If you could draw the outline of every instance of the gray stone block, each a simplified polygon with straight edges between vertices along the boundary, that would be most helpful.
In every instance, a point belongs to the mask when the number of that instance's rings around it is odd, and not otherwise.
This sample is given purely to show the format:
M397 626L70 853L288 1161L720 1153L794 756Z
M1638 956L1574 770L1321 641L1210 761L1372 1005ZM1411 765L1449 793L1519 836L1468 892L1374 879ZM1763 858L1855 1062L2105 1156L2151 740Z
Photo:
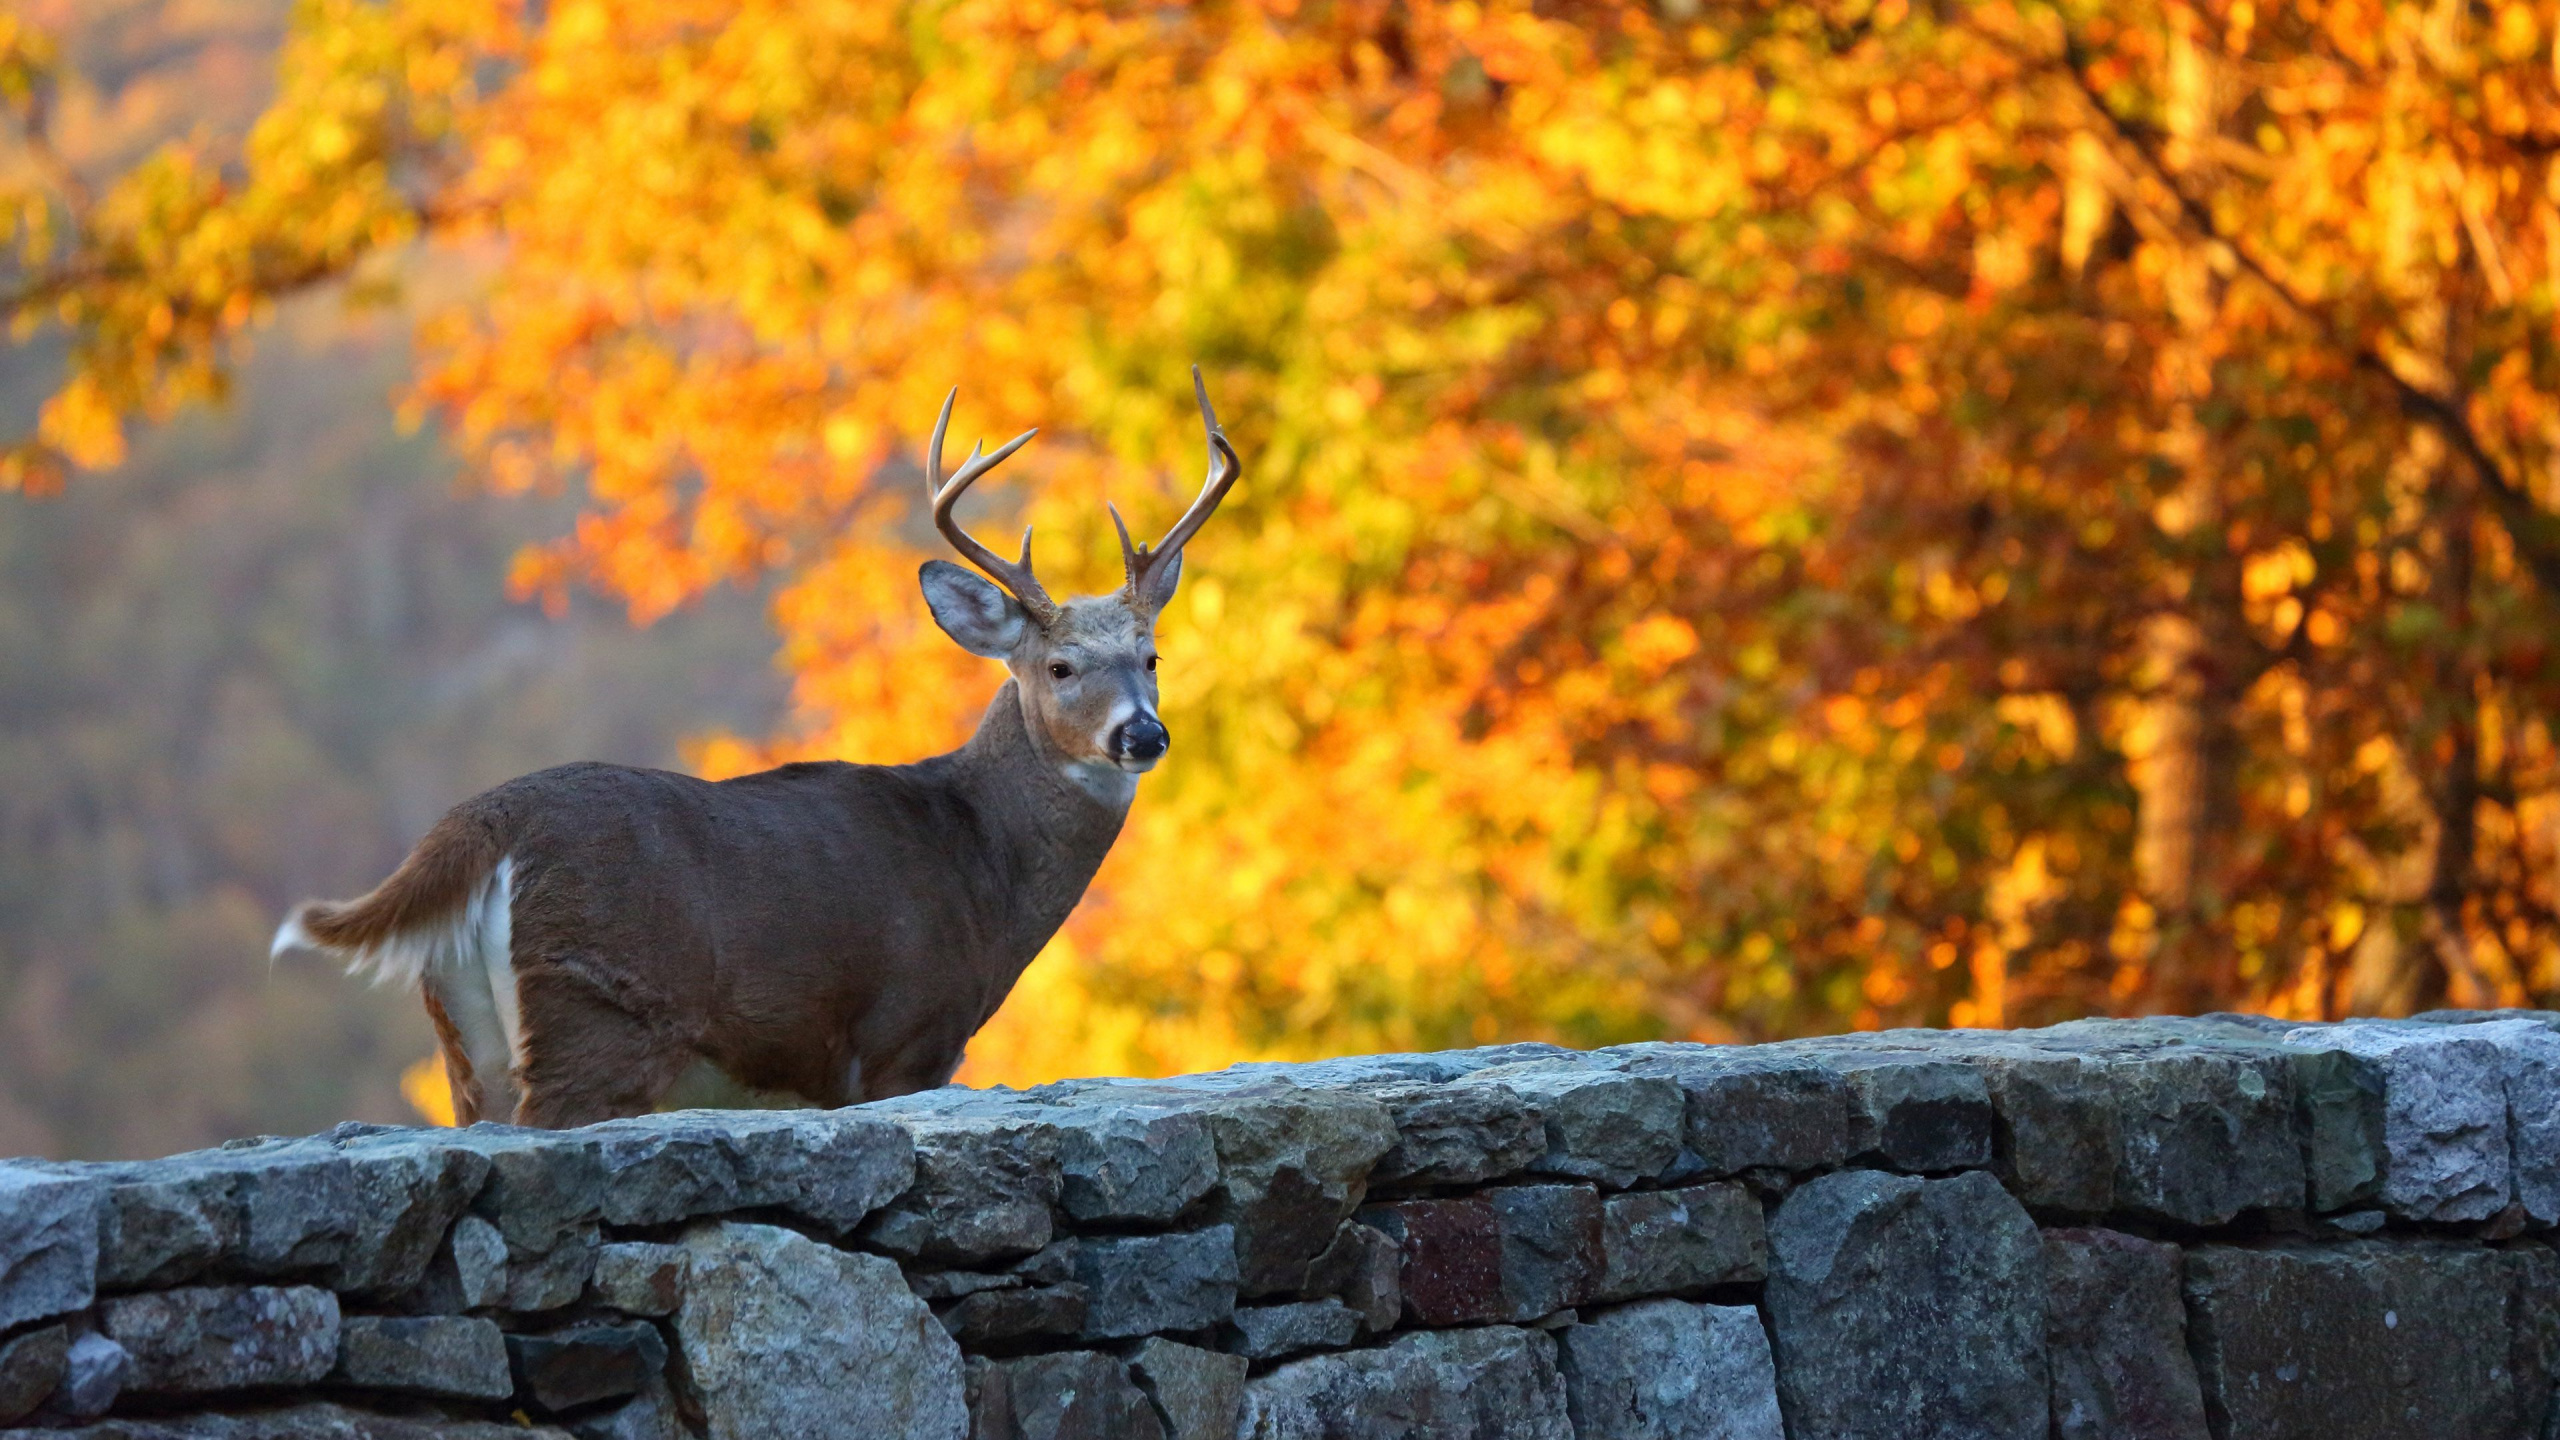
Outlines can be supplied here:
M15 1164L0 1164L0 1332L32 1321L87 1308L95 1292L100 1255L100 1229L107 1189L99 1180L85 1175L58 1173Z
M584 1324L546 1333L506 1335L504 1345L518 1395L537 1411L555 1415L601 1402L637 1395L666 1368L667 1348L655 1325L633 1320L617 1324Z
M1493 1211L1500 1243L1501 1305L1496 1318L1518 1321L1533 1320L1581 1304L1600 1280L1604 1269L1602 1209L1599 1193L1585 1185L1532 1185L1494 1188L1482 1196Z
M2053 1440L2209 1440L2203 1399L2187 1344L2178 1249L2107 1230L2059 1229L2044 1231Z
M2282 1057L2180 1047L2164 1047L2108 1058L2107 1075L2117 1094L2121 1151L2115 1186L2115 1209L2132 1215L2194 1226L2220 1226L2253 1209L2302 1209L2308 1197L2301 1141L2296 1134L2292 1066Z
M2512 1169L2501 1052L2497 1045L2468 1033L2476 1027L2356 1023L2288 1031L2287 1042L2307 1048L2337 1050L2365 1058L2374 1065L2384 1082L2384 1167L2378 1197L2383 1209L2396 1216L2423 1221L2471 1221L2495 1216L2511 1199Z
M1369 1093L1386 1109L1398 1139L1377 1164L1371 1176L1374 1185L1413 1188L1475 1184L1516 1174L1537 1163L1548 1147L1544 1120L1536 1106L1520 1092L1498 1084L1409 1083L1378 1088Z
M1087 1351L1071 1351L1012 1360L971 1362L973 1440L1165 1440L1165 1428L1153 1404L1130 1377L1127 1365L1114 1357Z
M1684 1094L1684 1145L1699 1177L1716 1178L1756 1170L1801 1172L1834 1168L1849 1154L1849 1106L1847 1085L1839 1075L1803 1056L1766 1053L1765 1048L1649 1043L1614 1047L1597 1053L1636 1075L1659 1075L1677 1082Z
M1141 1344L1131 1357L1130 1374L1154 1405L1165 1426L1166 1440L1235 1440L1249 1363L1242 1356L1215 1352L1162 1339L1149 1339Z
M1495 1326L1475 1329L1409 1333L1380 1348L1314 1356L1287 1363L1248 1383L1238 1436L1258 1440L1574 1440L1562 1376L1556 1367L1554 1339L1541 1331Z
M62 1382L44 1404L44 1412L77 1422L103 1415L120 1398L134 1370L133 1358L123 1347L105 1335L92 1331L74 1337L66 1353Z
M639 1242L622 1242L599 1246L589 1287L596 1302L627 1314L656 1317L672 1314L683 1298L689 1258L682 1246Z
M1046 1246L1052 1235L1052 1209L1059 1197L1059 1129L1028 1114L1030 1107L982 1111L909 1112L878 1106L866 1107L908 1129L914 1143L914 1182L860 1230L865 1241L898 1257L964 1264L1027 1254Z
M1850 1171L1819 1177L1790 1194L1770 1225L1770 1277L1765 1291L1790 1433L1848 1440L1901 1440L1913 1436L2043 1440L2048 1426L2042 1247L2032 1221L1989 1173L1932 1181L1871 1171Z
M1090 1338L1132 1338L1146 1334L1203 1330L1224 1321L1235 1308L1238 1289L1236 1246L1230 1227L1222 1225L1196 1231L1157 1235L1090 1238L1062 1243L1061 1250L1088 1299L1083 1333Z
M974 1348L1044 1336L1076 1336L1085 1330L1089 1294L1082 1285L1068 1282L1043 1286L978 1291L936 1309L943 1326L963 1347Z
M2187 1251L2185 1282L2194 1356L2214 1436L2227 1440L2301 1436L2305 1440L2404 1440L2408 1437L2507 1437L2524 1435L2531 1389L2548 1392L2548 1373L2519 1377L2510 1309L2516 1304L2515 1268L2498 1252L2449 1245L2356 1241L2332 1246L2253 1249L2201 1245Z
M506 1269L501 1305L506 1309L530 1314L557 1309L572 1304L584 1294L592 1278L600 1245L599 1233L592 1229L564 1240L547 1253L511 1256Z
M1841 1075L1847 1085L1851 1157L1906 1172L1933 1173L1989 1167L1992 1162L1993 1112L1984 1078L1967 1064L1927 1056L1857 1050L1820 1049L1813 1052L1818 1060Z
M1499 1085L1519 1095L1537 1110L1543 1125L1544 1149L1531 1167L1541 1173L1579 1178L1622 1189L1670 1170L1681 1149L1686 1104L1680 1087L1665 1077L1589 1067L1577 1058L1492 1067L1469 1076L1461 1086Z
M1335 1242L1309 1269L1308 1292L1339 1299L1361 1317L1365 1328L1379 1333L1394 1327L1402 1313L1401 1256L1395 1243L1382 1231L1354 1219L1339 1228Z
M12 1432L12 1440L570 1440L566 1431L546 1426L526 1427L437 1416L414 1417L379 1414L331 1403L309 1403L180 1416L120 1417L70 1430L32 1430Z
M1045 1113L1059 1131L1060 1205L1074 1220L1086 1223L1164 1223L1174 1220L1218 1183L1217 1151L1205 1119L1190 1112L1143 1105L1100 1105L1088 1107L1062 1107Z
M1207 1097L1195 1108L1210 1127L1219 1158L1221 1183L1212 1195L1210 1217L1233 1227L1239 1294L1253 1296L1303 1290L1311 1264L1331 1245L1338 1228L1364 1200L1370 1168L1395 1144L1396 1135L1383 1106L1363 1096L1265 1085Z
M678 1111L606 1122L583 1131L597 1142L606 1174L605 1218L614 1225L647 1226L749 1210L782 1212L833 1234L844 1234L909 1187L915 1177L914 1145L902 1127L856 1110L722 1111Z
M31 1413L59 1387L66 1373L70 1334L67 1326L56 1324L43 1326L0 1341L0 1426L11 1425Z
M1721 1285L1758 1282L1766 1277L1767 1243L1763 1212L1757 1199L1741 1184L1727 1182L1674 1190L1625 1193L1606 1197L1602 1220L1603 1274L1587 1298L1600 1302L1624 1301L1648 1295L1673 1295Z
M2560 1033L2534 1019L2509 1019L2469 1025L2459 1033L2493 1044L2502 1055L2502 1078L2507 1104L2512 1199L2533 1223L2544 1226L2560 1224Z
M349 1316L341 1319L337 1361L328 1378L334 1384L461 1400L503 1400L513 1392L506 1338L494 1323L483 1318L451 1315L418 1317Z
M598 1142L580 1132L551 1131L483 1123L449 1133L456 1143L482 1156L489 1163L488 1179L471 1203L471 1211L495 1225L514 1256L539 1255L592 1234L602 1218L608 1174Z
M506 1242L495 1226L477 1215L464 1215L455 1222L448 1237L431 1262L420 1282L403 1300L403 1308L419 1313L444 1314L502 1306L507 1298L508 1262Z
M332 1134L329 1144L348 1163L358 1225L335 1262L310 1273L314 1282L357 1297L389 1297L417 1284L457 1218L485 1184L490 1166L483 1156L442 1138L449 1132L437 1130L379 1130L348 1124ZM242 1267L217 1266L217 1273L263 1279ZM256 1212L251 1210L249 1236L257 1238ZM273 1274L282 1279L296 1273L279 1267Z
M1362 1317L1338 1300L1326 1299L1237 1308L1230 1317L1224 1348L1255 1362L1274 1360L1312 1350L1341 1348L1352 1343L1362 1331Z
M98 1307L98 1328L132 1357L126 1391L162 1397L187 1397L263 1387L309 1385L327 1376L337 1357L340 1317L336 1295L311 1287L225 1287L190 1288L110 1299Z
M1757 1312L1749 1306L1707 1306L1672 1300L1652 1300L1616 1308L1556 1332L1576 1440L1784 1440L1773 1358Z
M564 1421L564 1428L578 1440L691 1440L691 1433L683 1423L673 1393L663 1376L651 1377L640 1393L626 1402L603 1411Z
M869 1440L892 1434L914 1440L962 1440L968 1425L958 1347L887 1259L832 1249L786 1229L717 1221L688 1231L683 1242L691 1256L687 1297L673 1320L689 1403L702 1415L709 1440Z
M1967 1058L1983 1079L1994 1115L1993 1151L1995 1172L2022 1203L2041 1210L2097 1216L2112 1208L2117 1160L2122 1148L2118 1107L2103 1064L2081 1056L2050 1053L2019 1045Z

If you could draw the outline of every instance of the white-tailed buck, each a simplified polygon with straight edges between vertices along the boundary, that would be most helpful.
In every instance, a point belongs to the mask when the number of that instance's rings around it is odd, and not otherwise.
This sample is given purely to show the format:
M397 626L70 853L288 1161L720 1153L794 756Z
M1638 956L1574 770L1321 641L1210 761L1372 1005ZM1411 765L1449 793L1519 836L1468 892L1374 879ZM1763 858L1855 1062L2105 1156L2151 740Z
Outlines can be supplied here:
M1211 462L1202 492L1156 548L1133 544L1115 509L1127 580L1117 594L1053 601L1033 575L1027 529L1020 559L1008 563L966 533L952 512L967 487L1029 440L1031 431L943 476L941 450L953 403L945 399L927 454L933 520L951 544L1004 588L942 559L925 562L919 578L934 619L966 650L1005 662L1011 675L963 747L910 765L804 762L721 782L594 762L561 766L503 784L454 807L376 890L353 902L302 904L279 929L274 949L308 946L422 988L460 1115L560 1128L648 1110L689 1066L706 1060L740 1083L833 1106L937 1087L1083 893L1120 831L1138 782L1170 745L1157 709L1155 617L1176 590L1184 546L1232 488L1241 468L1193 370Z

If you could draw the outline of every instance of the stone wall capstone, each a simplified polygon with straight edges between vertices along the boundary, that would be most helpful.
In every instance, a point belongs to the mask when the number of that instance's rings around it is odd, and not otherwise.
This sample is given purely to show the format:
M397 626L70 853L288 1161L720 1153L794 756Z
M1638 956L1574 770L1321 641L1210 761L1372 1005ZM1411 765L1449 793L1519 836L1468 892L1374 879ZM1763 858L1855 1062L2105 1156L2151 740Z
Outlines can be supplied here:
M679 1111L564 1132L353 1126L143 1162L0 1161L0 1434L11 1440L405 1440L423 1436L670 1440L2268 1440L2560 1439L2560 1015L2502 1010L2313 1025L2246 1016L2076 1022L2033 1031L1892 1031L1744 1047L1646 1043L1583 1053L1537 1043L984 1091L955 1088L835 1111Z

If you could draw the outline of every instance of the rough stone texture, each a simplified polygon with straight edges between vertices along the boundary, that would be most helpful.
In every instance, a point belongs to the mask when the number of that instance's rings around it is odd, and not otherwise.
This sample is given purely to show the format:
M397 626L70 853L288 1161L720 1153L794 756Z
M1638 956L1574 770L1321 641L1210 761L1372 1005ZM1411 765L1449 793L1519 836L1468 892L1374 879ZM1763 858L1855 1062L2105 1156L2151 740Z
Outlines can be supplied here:
M1243 1418L1235 1433L1242 1440L1574 1440L1562 1377L1555 1364L1553 1339L1542 1332L1499 1326L1476 1329L1406 1334L1381 1348L1315 1356L1285 1364L1246 1386Z
M1127 1338L1152 1333L1200 1330L1218 1324L1235 1309L1238 1286L1237 1249L1230 1226L1220 1225L1197 1231L1162 1235L1097 1238L1067 1242L1062 1248L1075 1282L1085 1288L1087 1303L1083 1333L1092 1338Z
M2286 1041L2311 1048L2340 1050L2372 1061L2384 1083L2384 1165L2378 1200L2388 1213L2416 1220L2457 1221L2485 1219L2503 1209L2510 1201L2511 1154L2500 1048L2467 1027L2369 1024L2306 1027L2287 1032Z
M245 1280L302 1279L358 1294L384 1294L414 1285L455 1216L486 1175L486 1162L439 1132L350 1124L309 1140L261 1138L161 1160L78 1167L107 1188L99 1225L99 1285L108 1290L164 1287L202 1278Z
M1790 1433L1843 1440L1895 1440L1923 1434L1945 1440L2045 1440L2047 1407L2042 1258L2038 1233L2019 1204L1984 1171L1936 1181L1869 1171L1849 1171L1817 1178L1790 1194L1772 1220L1766 1301L1775 1338L1780 1384Z
M683 1241L691 1255L688 1294L674 1321L689 1397L705 1418L709 1440L868 1440L891 1434L906 1440L959 1440L968 1429L959 1349L887 1259L830 1249L789 1230L721 1221L690 1230Z
M2106 1058L2108 1081L2116 1091L2120 1149L2113 1208L2128 1215L2196 1226L2224 1225L2251 1209L2301 1209L2308 1198L2301 1145L2294 1130L2293 1068L2281 1054L2214 1049L2139 1034L2130 1047Z
M1516 1174L1536 1163L1548 1148L1544 1121L1537 1108L1518 1091L1502 1085L1413 1083L1389 1086L1370 1092L1386 1109L1398 1139L1374 1167L1370 1179L1373 1186L1411 1188L1476 1184Z
M1075 1336L1085 1331L1088 1311L1088 1293L1081 1284L1065 1283L1038 1287L989 1290L970 1294L936 1311L945 1329L965 1348L1043 1336Z
M1469 1076L1464 1087L1497 1085L1521 1096L1541 1116L1544 1144L1532 1167L1540 1172L1591 1180L1620 1189L1662 1175L1675 1162L1681 1147L1686 1102L1678 1085L1663 1077L1589 1068L1577 1058L1493 1067Z
M1841 1077L1807 1057L1766 1053L1764 1048L1647 1043L1616 1047L1598 1053L1637 1075L1661 1075L1680 1085L1684 1098L1683 1135L1687 1158L1701 1178L1717 1178L1752 1171L1804 1172L1839 1165L1847 1156L1848 1089Z
M1052 1207L1059 1198L1059 1128L1025 1113L921 1108L941 1092L929 1092L914 1109L886 1108L885 1115L907 1128L913 1139L914 1182L860 1231L865 1241L897 1256L964 1264L1032 1253L1052 1238Z
M465 1316L394 1317L352 1316L341 1320L337 1360L328 1378L331 1383L444 1398L493 1400L507 1398L513 1391L506 1338L491 1320Z
M371 1413L328 1402L179 1417L138 1417L113 1419L71 1430L31 1430L12 1432L12 1440L568 1440L567 1432L549 1427L530 1427L438 1417L401 1417Z
M1152 1402L1164 1423L1167 1440L1233 1440L1242 1406L1248 1363L1243 1356L1219 1353L1160 1339L1142 1342L1130 1359L1131 1376Z
M652 1376L638 1395L618 1406L564 1421L564 1428L579 1440L690 1440L691 1432L684 1426L670 1388L663 1376Z
M55 1324L28 1331L0 1343L0 1426L10 1425L33 1412L58 1386L65 1374L70 1335L66 1326Z
M1493 1210L1500 1243L1501 1307L1498 1318L1520 1321L1532 1320L1582 1303L1601 1278L1604 1266L1602 1212L1599 1194L1587 1185L1537 1185L1496 1188L1485 1197Z
M1772 1353L1756 1311L1748 1306L1706 1306L1671 1300L1654 1300L1621 1307L1558 1332L1560 1365L1565 1381L1576 1440L1784 1440Z
M507 1335L504 1344L519 1395L540 1411L556 1414L603 1401L636 1395L666 1367L666 1345L655 1326L636 1321L619 1324L587 1324L547 1333Z
M2560 1033L2534 1020L2510 1019L2470 1025L2459 1033L2491 1043L2501 1053L2503 1084L2507 1103L2512 1197L2531 1221L2544 1226L2560 1223Z
M1164 1223L1174 1220L1218 1183L1218 1155L1207 1123L1198 1114L1149 1106L1129 1105L1085 1108L1062 1107L1045 1113L1058 1128L1062 1208L1078 1222Z
M1225 1348L1256 1362L1272 1360L1310 1350L1339 1348L1353 1342L1363 1329L1360 1315L1333 1298L1238 1308L1231 1317Z
M1362 1096L1301 1090L1289 1085L1259 1085L1206 1100L1199 1110L1215 1141L1222 1179L1213 1196L1211 1216L1232 1226L1239 1294L1252 1296L1302 1290L1312 1263L1329 1247L1339 1226L1363 1201L1369 1170L1397 1139L1384 1107Z
M1409 1323L1420 1325L1462 1324L1495 1319L1502 1313L1502 1248L1499 1223L1491 1204L1482 1195L1449 1199L1409 1201L1371 1207L1360 1212L1359 1220L1378 1229L1397 1245L1400 1264L1399 1284L1404 1314Z
M2202 1245L2187 1252L2185 1287L2203 1396L2217 1440L2369 1440L2464 1436L2484 1440L2525 1435L2530 1408L2539 1406L2551 1383L2547 1370L2519 1376L2510 1312L2516 1301L2517 1266L2495 1251L2422 1242L2356 1241L2332 1246L2257 1249Z
M33 1321L86 1308L94 1296L100 1252L99 1236L106 1186L89 1177L52 1173L20 1165L0 1164L0 1332Z
M2107 1230L2059 1229L2043 1232L2053 1440L2208 1440L2202 1393L2186 1344L2180 1256L2176 1248Z
M1993 1152L1993 1112L1987 1087L1980 1073L1963 1064L1918 1055L1826 1048L1813 1051L1820 1062L1840 1073L1848 1088L1850 1156L1901 1171L1931 1173L1990 1166Z
M45 1404L45 1410L74 1421L87 1420L104 1414L120 1397L134 1369L132 1356L120 1345L104 1335L92 1331L75 1336L67 1351L62 1382Z
M340 1320L337 1296L313 1287L224 1287L188 1288L109 1300L98 1308L98 1329L128 1352L134 1364L125 1387L131 1392L177 1397L270 1386L307 1385L322 1379L335 1364Z
M1401 1257L1396 1243L1383 1232L1354 1219L1340 1227L1334 1242L1309 1269L1308 1286L1309 1293L1338 1299L1358 1314L1368 1330L1381 1332L1394 1327L1402 1312Z
M1587 1298L1599 1302L1622 1301L1646 1295L1667 1295L1765 1279L1767 1262L1766 1227L1760 1205L1745 1187L1729 1182L1667 1191L1634 1192L1605 1197L1602 1220L1603 1273Z
M683 1111L611 1121L585 1131L597 1140L607 1176L605 1219L619 1226L653 1225L749 1210L779 1211L836 1234L846 1233L905 1189L915 1178L914 1147L904 1129L880 1119L846 1112L798 1111Z
M454 1313L497 1306L506 1301L508 1274L506 1241L494 1226L480 1216L466 1215L455 1222L448 1239L430 1263L419 1285L405 1299L407 1309L424 1313Z
M2116 1160L2122 1149L2117 1105L2104 1066L2083 1056L2040 1052L2028 1046L2003 1046L1964 1057L1980 1072L1994 1112L1993 1151L1995 1172L2022 1203L2039 1209L2093 1215L2107 1212L2114 1199Z
M628 1314L657 1317L672 1314L682 1300L687 1272L687 1252L679 1245L626 1242L599 1246L590 1285L596 1302Z
M1114 1357L1087 1351L1072 1351L1007 1361L971 1362L973 1440L1165 1440L1165 1428L1154 1406L1129 1375L1128 1367Z
M542 1255L511 1258L506 1270L501 1306L511 1311L534 1313L556 1309L577 1301L590 1284L599 1248L597 1232L591 1230Z

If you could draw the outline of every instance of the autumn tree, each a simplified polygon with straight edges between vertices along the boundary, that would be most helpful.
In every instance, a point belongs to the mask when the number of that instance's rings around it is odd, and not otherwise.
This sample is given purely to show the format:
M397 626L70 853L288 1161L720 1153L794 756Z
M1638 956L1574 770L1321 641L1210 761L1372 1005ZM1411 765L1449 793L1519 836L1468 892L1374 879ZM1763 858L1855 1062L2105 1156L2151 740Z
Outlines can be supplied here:
M393 276L419 244L469 256L486 284L443 316L412 396L496 488L575 490L579 525L518 568L525 587L601 586L646 620L732 579L772 574L804 722L784 737L707 744L717 771L810 752L894 759L951 743L994 679L933 634L913 596L917 428L955 382L965 429L1049 428L1013 499L1041 528L1045 574L1113 584L1098 501L1171 508L1195 459L1180 375L1200 360L1249 469L1164 627L1166 710L1178 742L1090 901L973 1056L981 1078L1539 1034L1575 1040L2242 1006L2292 1014L2518 1001L2560 990L2549 628L2560 554L2551 508L2560 133L2550 26L2532 10L2338 0L2191 5L1241 0L1200 4L313 0L283 54L278 96L237 170L165 150L92 197L27 168L16 194L21 329L60 327L76 347L62 386L14 462L22 483L112 456L125 425L218 390L228 350L281 290ZM9 88L40 160L44 55L22 42Z

